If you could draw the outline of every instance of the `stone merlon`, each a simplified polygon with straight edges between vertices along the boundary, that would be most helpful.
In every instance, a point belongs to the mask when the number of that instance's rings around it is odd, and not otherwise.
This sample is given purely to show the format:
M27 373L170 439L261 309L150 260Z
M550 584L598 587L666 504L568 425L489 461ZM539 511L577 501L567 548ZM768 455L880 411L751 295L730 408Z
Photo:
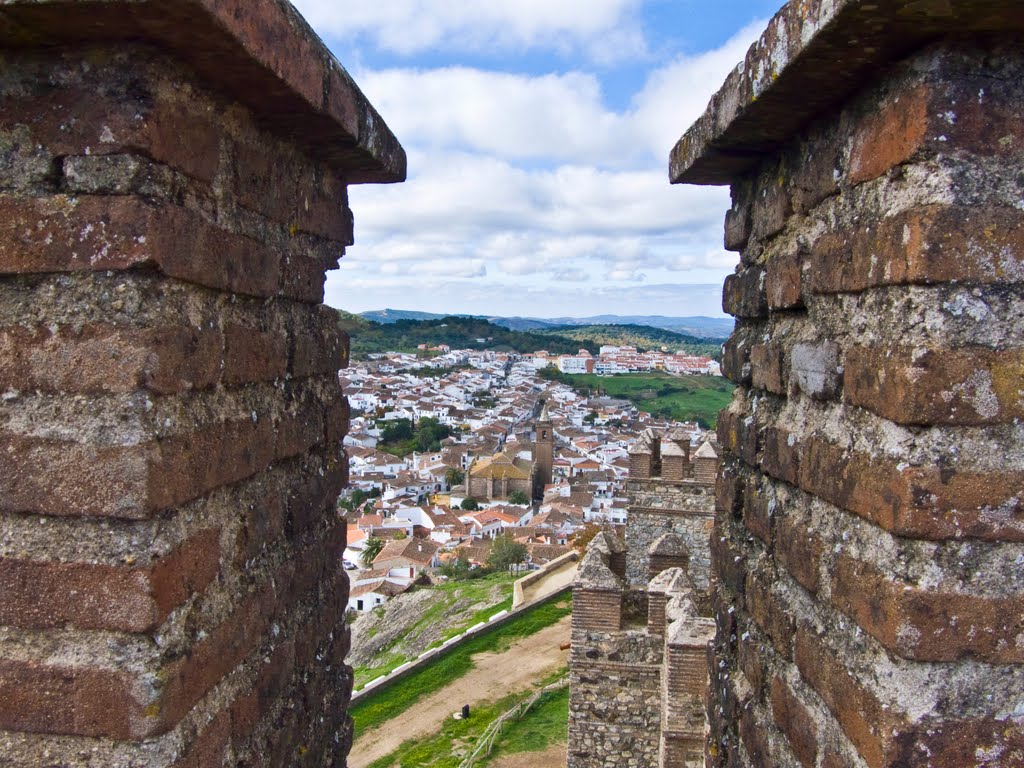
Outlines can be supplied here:
M710 102L706 111L677 143L670 155L670 180L674 183L724 185L748 172L768 154L778 151L815 118L827 114L863 87L873 73L937 38L971 32L996 32L1007 34L1024 30L1024 4L1002 0L887 0L881 3L862 0L804 0L787 4L771 21L767 28Z
M286 0L105 0L1 0L0 5L0 48L25 49L131 40L150 44L192 67L203 80L251 109L266 127L286 138L304 144L350 183L402 182L406 175L406 153L377 112L312 29Z

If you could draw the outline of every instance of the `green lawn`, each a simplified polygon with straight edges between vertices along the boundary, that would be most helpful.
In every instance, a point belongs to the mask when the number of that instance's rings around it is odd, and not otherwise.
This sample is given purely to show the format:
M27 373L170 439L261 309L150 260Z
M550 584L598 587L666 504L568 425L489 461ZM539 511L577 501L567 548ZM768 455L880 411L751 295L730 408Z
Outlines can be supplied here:
M475 706L468 720L446 719L440 732L430 737L406 741L394 752L371 763L367 768L391 768L396 765L402 768L457 768L466 753L473 749L490 724L509 710L533 694L530 690L511 694L491 703ZM566 741L567 733L569 689L565 688L544 695L521 719L508 721L495 743L492 753L477 763L482 768L499 756L541 751L553 744ZM540 688L565 674L564 668L536 686Z
M504 728L496 742L489 759L480 765L485 766L492 760L504 756L529 752L540 752L555 744L566 742L569 704L569 687L545 693L538 701L521 719L510 721Z
M608 396L628 399L641 410L659 416L679 421L698 421L705 426L713 428L717 423L718 412L729 404L735 386L725 377L699 376L674 376L663 373L654 372L608 376L598 376L594 374L565 376L564 380L579 392L600 391Z
M407 632L377 654L374 663L354 668L356 689L362 688L368 682L395 669L413 658L396 651L397 646L403 641L416 638L435 623L451 606L460 601L475 603L486 601L496 588L501 598L458 621L454 621L442 634L441 639L428 645L425 650L441 645L445 640L460 634L470 627L488 619L495 614L511 607L513 584L518 575L499 572L477 579L457 582L451 581L428 588L440 595L441 599L421 614L416 622Z
M527 611L513 620L495 629L477 634L414 673L378 692L372 692L357 702L351 709L357 735L396 717L409 708L418 700L450 683L473 668L472 655L483 651L498 652L506 649L517 639L528 636L555 623L571 612L571 595L565 596Z

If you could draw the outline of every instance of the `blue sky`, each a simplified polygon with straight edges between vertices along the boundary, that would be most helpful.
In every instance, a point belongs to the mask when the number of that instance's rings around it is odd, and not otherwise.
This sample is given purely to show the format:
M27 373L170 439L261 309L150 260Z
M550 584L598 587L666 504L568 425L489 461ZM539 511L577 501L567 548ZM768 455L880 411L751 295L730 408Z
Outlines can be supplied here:
M356 241L327 282L326 303L352 312L389 307L422 311L547 317L604 314L720 315L720 284L737 260L720 246L728 189L672 186L667 183L667 153L781 5L781 0L376 0L293 0L381 113L409 154L409 180L402 185L358 186L349 190L356 221Z

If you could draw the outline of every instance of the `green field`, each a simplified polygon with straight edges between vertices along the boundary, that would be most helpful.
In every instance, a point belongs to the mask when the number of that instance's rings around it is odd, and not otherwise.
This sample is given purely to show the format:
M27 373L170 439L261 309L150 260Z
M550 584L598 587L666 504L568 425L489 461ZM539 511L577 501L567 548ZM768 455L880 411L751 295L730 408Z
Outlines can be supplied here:
M493 760L503 756L531 752L540 752L552 745L566 741L569 709L569 687L545 693L536 704L522 718L510 722L504 729L495 744L489 760L481 764L486 765Z
M674 376L669 374L654 372L610 376L558 374L557 379L566 383L580 393L598 392L610 396L629 400L641 410L653 415L678 421L697 421L708 429L716 426L718 412L729 404L735 386L725 377L699 376Z
M440 731L429 737L406 741L394 752L371 763L367 768L457 768L466 752L472 750L491 722L529 697L533 692L528 690L509 695L490 703L476 706L469 720L446 719ZM542 695L537 703L519 719L510 719L497 739L490 756L483 756L476 764L483 768L499 757L528 752L538 752L554 744L565 742L567 738L568 706L568 687ZM564 668L553 675L551 679L538 683L540 687L567 673Z

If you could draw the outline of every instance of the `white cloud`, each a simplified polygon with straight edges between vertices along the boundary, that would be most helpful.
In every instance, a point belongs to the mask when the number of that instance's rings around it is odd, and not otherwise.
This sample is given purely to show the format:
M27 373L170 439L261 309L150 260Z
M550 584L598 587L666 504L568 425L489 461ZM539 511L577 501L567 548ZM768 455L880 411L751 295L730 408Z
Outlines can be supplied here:
M645 49L642 32L636 20L642 0L447 0L385 0L374 2L363 0L294 0L295 4L314 28L329 37L345 41L366 36L380 49L403 55L410 55L437 48L453 51L474 52L550 50L565 54L583 50L597 61L616 60L641 54Z
M361 186L349 190L356 219L356 245L350 248L339 273L328 281L328 302L351 310L392 307L508 314L578 315L604 313L720 314L720 289L689 292L684 283L720 283L737 259L722 249L722 221L729 204L728 189L668 185L667 156L678 136L694 120L762 27L755 23L717 50L677 59L652 72L627 108L615 111L606 104L598 77L581 71L535 77L458 67L432 70L398 69L357 73L357 80L408 150L410 179L403 185ZM385 36L391 19L421 8L417 2L395 0L374 17L360 5L352 27ZM469 5L441 3L432 36L455 28ZM627 8L629 1L600 0L596 11ZM519 13L484 3L481 15ZM529 312L517 306L526 299L544 311ZM541 18L547 11L526 3ZM307 0L302 7L317 7L317 0ZM700 304L699 313L684 300Z
M361 87L407 147L469 151L514 161L532 159L620 168L665 164L670 149L683 130L701 115L718 86L741 59L762 25L755 23L742 30L720 48L697 56L682 57L652 72L628 109L616 113L605 104L600 82L594 74L578 72L532 76L460 67L427 70L395 69L357 73Z

